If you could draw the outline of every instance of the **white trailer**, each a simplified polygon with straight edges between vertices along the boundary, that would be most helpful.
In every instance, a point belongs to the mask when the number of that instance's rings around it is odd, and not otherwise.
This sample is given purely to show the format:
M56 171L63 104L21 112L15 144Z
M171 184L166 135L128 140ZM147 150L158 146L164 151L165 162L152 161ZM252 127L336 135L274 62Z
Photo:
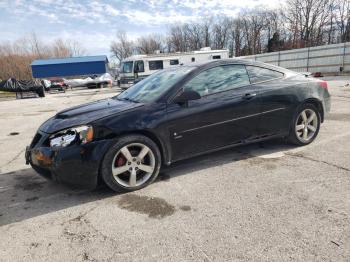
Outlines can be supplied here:
M203 48L199 51L188 52L182 53L162 53L151 55L135 55L127 58L122 61L120 68L120 87L124 89L128 88L135 83L160 70L168 68L172 66L183 64L189 64L195 62L202 62L210 60L221 59L225 59L229 57L229 50L212 50L209 48Z

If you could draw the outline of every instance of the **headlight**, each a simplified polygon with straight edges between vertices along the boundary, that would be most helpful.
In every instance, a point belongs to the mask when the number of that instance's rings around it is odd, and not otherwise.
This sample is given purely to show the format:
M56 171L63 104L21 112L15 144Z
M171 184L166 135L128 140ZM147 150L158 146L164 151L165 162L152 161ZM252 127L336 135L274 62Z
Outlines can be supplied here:
M59 132L55 134L50 137L50 146L53 147L65 147L74 143L80 144L84 144L93 140L93 130L92 126L78 126L80 127L75 127L64 130Z

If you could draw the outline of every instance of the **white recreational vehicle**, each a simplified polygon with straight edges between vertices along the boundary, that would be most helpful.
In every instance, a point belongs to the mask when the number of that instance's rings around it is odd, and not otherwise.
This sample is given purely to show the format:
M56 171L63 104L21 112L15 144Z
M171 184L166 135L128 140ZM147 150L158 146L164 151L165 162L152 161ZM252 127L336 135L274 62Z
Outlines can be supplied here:
M201 62L216 59L225 59L229 57L229 50L212 50L209 48L203 48L199 51L197 51L182 53L162 53L151 55L135 55L127 58L122 61L120 69L120 87L125 89L155 72L173 66L181 64L188 64L194 62Z

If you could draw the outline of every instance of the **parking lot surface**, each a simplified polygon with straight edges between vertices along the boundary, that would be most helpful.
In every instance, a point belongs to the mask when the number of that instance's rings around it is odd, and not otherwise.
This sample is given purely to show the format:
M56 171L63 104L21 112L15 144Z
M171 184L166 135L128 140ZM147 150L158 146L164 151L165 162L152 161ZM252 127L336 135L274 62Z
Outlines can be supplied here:
M117 93L117 89L75 90L57 94L48 94L46 98L0 101L0 261L350 261L350 92L350 77L329 77L329 89L332 96L332 110L321 129L318 137L311 145L303 147L290 146L280 139L227 150L183 161L162 169L159 177L155 183L139 191L126 194L115 194L103 186L93 191L74 189L45 180L24 163L24 151L41 123L62 109L83 103L113 96Z

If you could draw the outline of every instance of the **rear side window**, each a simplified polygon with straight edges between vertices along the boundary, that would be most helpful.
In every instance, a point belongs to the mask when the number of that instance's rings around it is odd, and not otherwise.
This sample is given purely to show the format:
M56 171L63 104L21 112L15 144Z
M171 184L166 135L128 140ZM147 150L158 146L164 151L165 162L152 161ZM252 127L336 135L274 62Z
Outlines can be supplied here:
M276 71L260 67L252 66L246 66L246 67L251 83L256 83L270 80L283 77L284 75L283 73Z
M244 65L223 65L225 66L220 66L209 69L200 73L184 85L184 90L192 90L198 92L202 96L232 89L248 85L250 84L248 75Z
M163 62L162 60L159 60L155 61L149 61L149 69L152 70L158 70L163 69Z

